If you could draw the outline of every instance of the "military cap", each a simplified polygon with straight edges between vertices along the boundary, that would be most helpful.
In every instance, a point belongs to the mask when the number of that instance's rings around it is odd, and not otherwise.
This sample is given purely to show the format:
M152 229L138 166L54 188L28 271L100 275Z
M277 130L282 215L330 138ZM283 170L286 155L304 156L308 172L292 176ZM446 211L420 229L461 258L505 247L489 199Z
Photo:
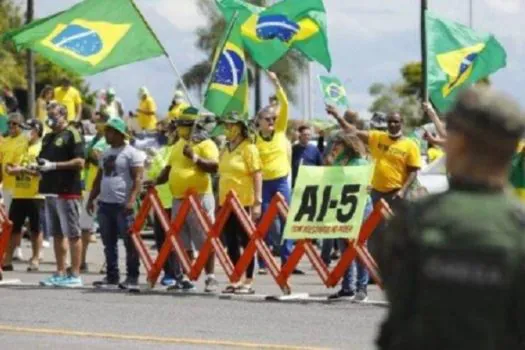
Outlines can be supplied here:
M194 107L190 106L190 107L185 108L182 112L181 116L177 119L177 125L180 126L193 126L193 125L199 118L200 117L200 113L198 109Z
M458 95L458 98L452 109L448 114L447 121L447 127L453 129L459 129L463 132L467 133L487 133L499 137L521 137L525 131L525 117L522 110L514 100L503 94L487 87L476 86L465 90Z

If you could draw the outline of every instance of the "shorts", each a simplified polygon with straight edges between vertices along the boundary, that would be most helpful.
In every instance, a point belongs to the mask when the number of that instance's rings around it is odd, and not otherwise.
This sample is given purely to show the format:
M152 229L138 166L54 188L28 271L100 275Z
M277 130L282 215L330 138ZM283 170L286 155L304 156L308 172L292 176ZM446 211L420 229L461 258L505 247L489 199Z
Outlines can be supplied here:
M186 250L192 250L192 243L195 250L200 250L204 244L207 238L207 232L205 232L194 211L191 209L185 221L179 234ZM215 218L215 199L212 193L198 196L200 197L201 204L213 224ZM175 218L184 199L174 199L172 205L172 219Z
M87 211L86 209L86 205L88 200L88 194L86 194L86 195L82 202L82 206L80 214L79 224L82 231L87 231L91 232L95 231L95 223L96 215L90 216ZM97 209L96 200L94 203L94 212L92 213L96 214L97 213Z
M76 238L80 237L81 233L79 221L80 214L81 200L79 199L66 199L55 197L48 197L45 199L46 215L46 222L49 233L54 236L57 235L69 238Z
M29 222L29 226L31 234L37 234L41 231L40 228L40 211L43 203L43 199L16 199L16 198L12 200L9 211L9 219L13 224L13 229L12 229L14 233L20 233L27 219Z
M12 202L12 194L11 190L5 189L3 189L2 192L2 197L3 203L5 210L6 214L8 214L10 210L10 206Z

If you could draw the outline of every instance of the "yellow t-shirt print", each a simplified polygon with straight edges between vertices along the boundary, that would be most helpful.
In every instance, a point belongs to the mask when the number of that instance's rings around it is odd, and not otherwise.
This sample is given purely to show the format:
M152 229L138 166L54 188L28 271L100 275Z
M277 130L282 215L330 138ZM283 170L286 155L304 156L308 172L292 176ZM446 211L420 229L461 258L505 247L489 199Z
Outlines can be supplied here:
M20 199L39 199L44 197L39 195L39 187L40 177L27 174L21 174L14 177L13 198ZM21 167L27 167L30 165L35 165L42 146L40 142L29 146L20 163Z
M369 146L372 156L375 161L375 168L372 183L372 188L377 191L384 193L399 189L403 186L408 176L407 167L420 168L422 163L419 148L415 142L408 138L402 138L398 140L392 140L386 132L376 131L371 131L369 135Z

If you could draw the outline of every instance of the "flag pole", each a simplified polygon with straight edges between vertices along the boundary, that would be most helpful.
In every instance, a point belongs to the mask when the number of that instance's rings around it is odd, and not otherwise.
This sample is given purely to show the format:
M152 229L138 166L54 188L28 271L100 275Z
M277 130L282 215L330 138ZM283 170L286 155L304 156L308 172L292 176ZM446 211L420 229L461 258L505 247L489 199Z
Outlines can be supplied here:
M473 28L473 0L469 0L469 27L472 28Z
M179 71L176 67L172 59L166 51L165 52L166 56L170 64L170 65L175 73L183 89L185 94L186 94L187 98L191 105L194 105L192 101L188 90L182 78L182 76Z
M421 0L421 46L422 68L422 88L421 95L424 102L428 100L427 75L427 41L426 26L426 22L425 15L428 8L428 4L427 0Z
M227 28L225 34L221 39L214 54L210 74L207 85L206 92L209 90L209 88L212 83L216 70L216 65L221 53L223 52L226 45L237 20L239 15L238 11L235 11L233 16L229 23L227 23Z
M35 117L36 86L35 88L36 81L35 74L35 65L33 52L29 49L27 49L27 63L27 82L28 86L27 93L27 119ZM34 0L27 0L26 25L32 22L34 18Z
M137 12L146 26L157 42L162 48L166 57L168 58L170 65L175 73L182 87L187 98L191 105L193 105L189 91L186 86L184 82L180 73L176 67L173 61L169 55L163 44L162 44L153 30L134 1L135 0L130 0L130 2Z

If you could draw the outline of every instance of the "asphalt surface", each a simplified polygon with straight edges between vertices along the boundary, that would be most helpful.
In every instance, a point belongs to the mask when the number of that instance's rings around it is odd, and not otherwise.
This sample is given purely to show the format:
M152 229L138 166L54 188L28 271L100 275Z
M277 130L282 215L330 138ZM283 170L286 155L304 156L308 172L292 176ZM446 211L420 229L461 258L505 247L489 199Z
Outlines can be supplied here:
M16 263L14 272L4 272L4 284L0 286L0 349L113 349L117 348L136 349L214 349L218 348L293 349L323 348L334 349L374 349L374 341L379 325L385 314L384 297L377 287L370 285L369 296L371 303L359 304L348 301L327 302L324 298L336 290L326 289L305 258L301 263L301 267L307 274L303 276L293 276L291 280L293 295L298 296L308 293L309 297L298 300L280 301L266 301L268 295L281 295L271 276L257 276L254 286L257 294L253 296L228 299L218 293L210 295L202 292L203 287L202 277L196 292L183 294L170 293L160 286L150 291L144 284L139 295L118 291L102 291L91 288L92 282L103 277L98 272L103 262L101 242L90 247L88 260L91 272L83 276L85 287L76 289L40 288L37 282L48 276L54 270L52 249L46 249L40 273L25 273L27 262ZM228 280L219 266L216 273L222 288ZM24 255L29 256L28 242L24 242Z

